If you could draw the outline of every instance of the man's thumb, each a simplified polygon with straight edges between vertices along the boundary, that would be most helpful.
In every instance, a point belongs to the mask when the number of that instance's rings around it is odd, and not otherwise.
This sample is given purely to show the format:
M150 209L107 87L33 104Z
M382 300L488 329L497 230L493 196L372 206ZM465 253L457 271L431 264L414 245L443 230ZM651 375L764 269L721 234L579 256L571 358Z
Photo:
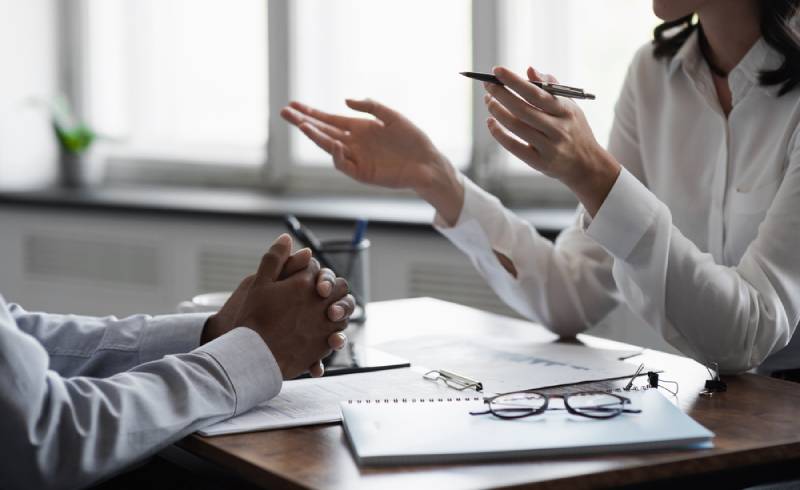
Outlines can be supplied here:
M293 244L291 238L288 234L284 233L275 240L270 248L263 256L257 273L256 282L272 282L277 280L291 254Z

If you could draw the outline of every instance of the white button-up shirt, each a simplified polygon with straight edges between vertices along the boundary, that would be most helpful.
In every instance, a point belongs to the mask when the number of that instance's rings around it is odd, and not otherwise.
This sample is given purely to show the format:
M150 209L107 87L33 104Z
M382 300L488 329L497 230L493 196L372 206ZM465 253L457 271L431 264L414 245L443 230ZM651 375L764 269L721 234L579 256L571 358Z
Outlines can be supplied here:
M241 413L276 395L281 389L281 372L269 349L256 332L242 326L198 348L207 314L151 316L139 315L121 319L30 313L15 305L7 305L0 296L0 439L3 448L0 460L0 489L79 488L109 476L204 426Z
M608 149L624 168L593 220L580 211L574 225L562 233L554 245L542 237L531 226L505 209L499 201L465 179L465 202L457 224L449 229L438 216L434 221L439 230L465 252L503 300L522 314L541 322L559 334L572 335L600 321L621 302L677 349L705 364L718 363L722 371L739 372L761 365L770 369L800 368L800 345L787 347L800 318L800 87L778 98L778 87L758 84L759 70L778 67L783 57L760 39L728 76L734 107L727 118L721 110L709 68L702 57L695 32L671 60L656 60L649 45L640 49L632 63L617 105ZM516 279L504 270L491 250L509 256L519 273Z

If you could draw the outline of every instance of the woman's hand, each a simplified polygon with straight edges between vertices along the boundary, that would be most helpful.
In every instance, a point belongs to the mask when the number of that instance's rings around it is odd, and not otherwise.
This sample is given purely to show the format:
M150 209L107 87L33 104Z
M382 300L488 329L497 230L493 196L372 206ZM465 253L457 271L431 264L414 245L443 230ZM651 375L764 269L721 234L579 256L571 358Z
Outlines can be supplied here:
M589 213L594 216L616 180L621 167L608 152L598 144L581 110L572 100L555 97L504 67L493 69L495 76L506 86L484 83L487 94L484 99L491 116L486 122L492 135L502 146L533 168L564 183L575 193ZM552 76L541 77L533 68L529 68L527 73L529 80L558 83Z
M352 109L373 115L375 119L356 118L330 114L294 101L281 111L281 116L293 125L298 126L309 139L332 156L336 168L359 182L393 188L410 188L434 206L447 221L453 223L457 220L463 201L463 188L452 165L436 148L426 134L405 117L392 109L369 99L360 101L348 99L345 103Z

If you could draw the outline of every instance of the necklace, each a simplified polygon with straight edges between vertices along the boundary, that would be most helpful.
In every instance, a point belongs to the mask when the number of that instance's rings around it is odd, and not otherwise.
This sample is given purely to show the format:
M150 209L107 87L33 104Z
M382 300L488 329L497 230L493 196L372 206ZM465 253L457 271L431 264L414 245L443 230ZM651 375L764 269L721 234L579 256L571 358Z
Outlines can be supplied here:
M705 36L703 31L702 26L698 26L699 32L699 44L701 53L712 73L722 78L727 78L729 72L722 69L718 66L711 60L710 51L707 40Z

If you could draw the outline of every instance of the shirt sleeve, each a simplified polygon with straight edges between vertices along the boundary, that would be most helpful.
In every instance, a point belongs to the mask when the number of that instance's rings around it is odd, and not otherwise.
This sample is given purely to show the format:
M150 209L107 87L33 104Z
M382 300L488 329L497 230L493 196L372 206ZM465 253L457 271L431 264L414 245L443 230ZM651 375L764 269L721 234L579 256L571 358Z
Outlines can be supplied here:
M620 302L611 273L611 257L592 240L587 238L576 224L561 233L555 243L541 236L531 224L515 215L501 204L499 200L462 176L465 190L464 204L455 227L449 227L438 214L434 219L434 227L467 255L472 263L502 300L525 317L543 324L555 333L564 336L573 336L600 321ZM495 255L495 250L512 260L517 272L516 278L505 269Z
M469 257L471 261L497 294L511 307L527 318L540 322L559 335L572 336L599 322L623 300L612 276L613 257L599 244L585 234L581 224L583 209L579 207L575 223L560 234L554 244L540 235L533 226L511 213L495 198L464 177L465 192L464 205L456 225L450 229L439 215L435 217L434 226ZM629 69L620 95L615 106L615 116L608 147L613 156L635 175L644 179L638 135L636 111L636 87L640 61L647 53L647 47L643 47L636 55ZM494 254L493 250L505 255L511 260L518 272L517 279L505 270Z
M717 363L725 372L742 372L758 365L771 354L787 345L800 319L800 185L800 144L795 133L786 172L773 202L753 241L736 266L717 265L711 255L700 250L673 225L669 209L632 174L623 170L593 220L586 218L587 234L614 256L613 275L628 305L674 346L706 365Z
M50 368L63 376L82 376L105 377L127 370L142 363L159 359L169 354L186 353L199 346L203 328L209 313L152 316L136 315L121 319L112 316L100 318L95 317L28 312L18 305L11 304L10 312L19 328L36 339L46 350L50 358Z
M6 454L0 461L0 487L5 488L69 488L84 487L119 471L204 426L244 412L277 394L281 386L280 371L270 351L257 333L247 328L240 327L189 353L166 356L104 379L85 377L63 377L48 368L48 354L34 338L20 330L4 303L0 299L0 429Z

